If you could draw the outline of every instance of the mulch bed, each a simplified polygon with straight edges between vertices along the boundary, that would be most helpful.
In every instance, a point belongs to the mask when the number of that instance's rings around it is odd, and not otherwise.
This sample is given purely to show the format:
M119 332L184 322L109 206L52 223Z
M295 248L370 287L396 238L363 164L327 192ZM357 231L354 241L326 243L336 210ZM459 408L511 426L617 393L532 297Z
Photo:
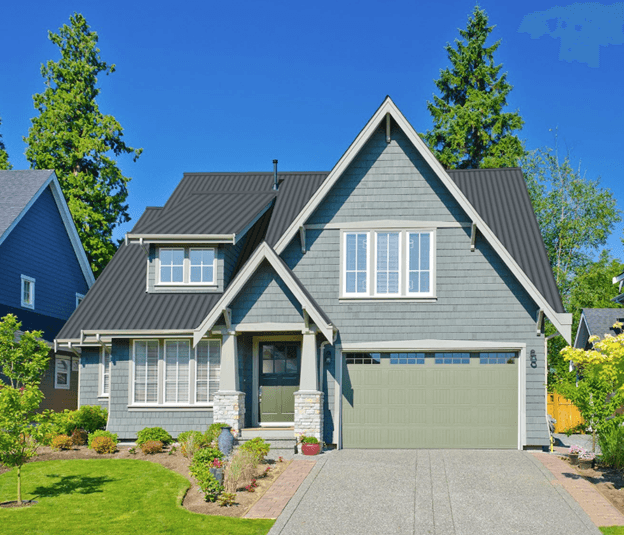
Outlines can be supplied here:
M278 462L267 460L260 464L257 469L257 487L253 493L242 489L238 491L234 505L229 507L222 507L215 503L205 502L203 494L189 472L190 460L184 457L179 450L172 452L166 450L162 453L146 455L136 448L137 453L133 454L129 452L130 447L120 446L115 454L99 454L85 446L74 446L71 450L59 451L53 450L49 447L40 447L38 455L28 462L59 460L90 459L131 459L144 460L158 464L181 475L190 481L191 485L181 504L188 510L196 513L236 517L243 517L254 503L258 501L275 480L288 466L289 462ZM0 474L11 469L0 466ZM269 472L265 477L264 472L267 466L272 466Z
M610 469L597 464L595 468L585 469L581 469L577 466L575 466L578 473L585 479L593 484L597 489L620 513L624 514L624 490L622 490L624 486L624 475L622 471Z

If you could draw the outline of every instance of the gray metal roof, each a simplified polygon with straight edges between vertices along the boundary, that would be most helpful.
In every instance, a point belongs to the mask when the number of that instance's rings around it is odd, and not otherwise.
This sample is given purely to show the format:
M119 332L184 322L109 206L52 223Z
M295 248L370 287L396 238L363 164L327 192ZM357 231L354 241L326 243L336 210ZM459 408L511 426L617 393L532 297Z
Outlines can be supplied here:
M18 170L6 171L2 170L0 173L0 237L3 235L28 204L34 196L53 173L51 170Z
M565 312L533 209L521 168L498 169L448 170L449 175L536 287L557 313Z
M583 309L582 313L586 323L589 334L589 336L598 336L602 339L607 334L615 335L616 333L612 326L618 321L624 323L624 308L597 308L595 309L589 308L587 309Z

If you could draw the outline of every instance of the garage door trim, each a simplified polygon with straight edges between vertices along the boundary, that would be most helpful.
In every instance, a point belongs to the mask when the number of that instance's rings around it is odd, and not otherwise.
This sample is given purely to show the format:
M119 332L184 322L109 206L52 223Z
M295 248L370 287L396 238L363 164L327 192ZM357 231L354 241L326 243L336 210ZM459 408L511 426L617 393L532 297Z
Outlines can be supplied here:
M339 394L335 396L335 407L338 423L337 429L338 433L337 441L338 447L342 450L342 425L343 371L344 362L343 353L360 352L407 352L458 351L475 352L518 351L518 437L517 448L521 451L526 443L526 343L481 341L437 340L408 340L402 341L369 342L336 344L336 363L337 367L336 390Z

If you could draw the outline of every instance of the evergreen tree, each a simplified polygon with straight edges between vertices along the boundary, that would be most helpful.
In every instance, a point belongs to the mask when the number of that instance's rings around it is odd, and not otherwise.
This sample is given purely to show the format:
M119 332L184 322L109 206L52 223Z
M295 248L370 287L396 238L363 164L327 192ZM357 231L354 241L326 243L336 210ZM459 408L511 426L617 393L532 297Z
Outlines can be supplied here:
M143 150L127 146L123 139L123 128L113 116L102 114L96 101L100 91L97 77L101 72L107 75L115 72L115 65L109 65L100 58L97 33L91 31L83 15L76 13L70 17L70 24L61 26L58 34L49 32L49 39L60 48L61 57L59 61L49 61L40 68L46 87L44 92L33 97L39 116L34 118L26 142L28 146L26 156L34 169L55 169L95 276L103 269L116 250L112 237L114 228L130 219L126 202L129 177L123 176L115 158L125 154L132 154L135 162Z
M5 146L2 140L2 136L0 133L0 170L11 170L12 166L9 161L8 154L6 150ZM0 126L2 123L1 118L0 120Z
M493 56L500 44L500 40L488 47L484 44L495 26L488 26L488 18L485 11L476 6L465 30L460 30L461 40L455 40L455 48L447 43L446 50L452 67L441 70L440 77L435 83L441 95L433 95L434 103L428 102L427 106L433 118L434 127L422 137L444 167L461 169L513 167L518 165L518 161L524 154L523 144L514 132L521 130L523 121L518 112L504 112L512 86L507 82L507 73L499 74L503 65L495 65Z

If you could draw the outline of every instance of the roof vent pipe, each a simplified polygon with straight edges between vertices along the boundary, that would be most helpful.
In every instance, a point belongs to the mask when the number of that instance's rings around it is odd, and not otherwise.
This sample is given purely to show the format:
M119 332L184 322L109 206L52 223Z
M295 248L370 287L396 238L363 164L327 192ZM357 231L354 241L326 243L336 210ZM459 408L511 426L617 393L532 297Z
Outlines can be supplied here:
M273 160L274 172L274 181L273 190L277 191L278 189L277 167L278 162L277 158Z

